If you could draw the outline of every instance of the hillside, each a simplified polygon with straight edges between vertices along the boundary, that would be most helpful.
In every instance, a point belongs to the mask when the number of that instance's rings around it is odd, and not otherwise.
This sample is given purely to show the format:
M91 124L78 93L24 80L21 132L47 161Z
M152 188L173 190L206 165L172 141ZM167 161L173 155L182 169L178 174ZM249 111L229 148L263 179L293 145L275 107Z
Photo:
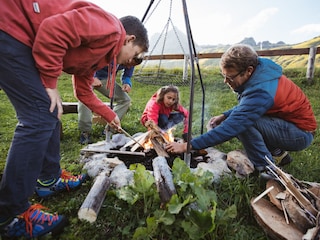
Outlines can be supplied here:
M183 54L189 53L189 47L186 34L175 27L171 29L161 34L154 34L150 39L149 55ZM272 43L268 41L256 42L252 36L244 39L239 43L244 43L253 46L256 50L267 49L307 48L313 46L320 46L320 36L314 38L304 42L291 45L280 41L276 43ZM300 56L285 56L273 57L271 58L285 68L295 68L304 67L307 65L308 55L302 55ZM194 43L196 51L200 53L224 52L231 45L225 45L221 44L217 45L204 45L202 46ZM160 63L161 68L183 68L183 60L162 60L161 62L154 60L145 64L148 66L153 66L157 67ZM210 68L213 66L218 66L219 59L200 59L199 63L202 68ZM318 56L316 59L316 67L320 67L320 60Z

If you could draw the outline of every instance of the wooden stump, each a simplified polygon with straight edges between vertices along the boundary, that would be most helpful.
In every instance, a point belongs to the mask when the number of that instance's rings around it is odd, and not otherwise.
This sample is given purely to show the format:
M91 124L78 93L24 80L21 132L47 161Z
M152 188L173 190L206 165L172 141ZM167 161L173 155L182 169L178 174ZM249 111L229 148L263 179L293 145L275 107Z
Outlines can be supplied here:
M302 240L303 233L291 222L288 225L286 222L282 212L276 207L272 203L265 199L260 199L257 203L253 203L254 199L251 200L251 205L253 209L253 213L256 220L268 236L269 236L273 239L280 240Z

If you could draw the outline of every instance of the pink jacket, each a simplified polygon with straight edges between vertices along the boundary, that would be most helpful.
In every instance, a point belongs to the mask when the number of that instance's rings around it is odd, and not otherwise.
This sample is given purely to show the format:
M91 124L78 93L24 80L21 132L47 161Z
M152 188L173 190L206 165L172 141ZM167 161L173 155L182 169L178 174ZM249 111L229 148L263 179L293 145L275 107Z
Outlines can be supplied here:
M157 94L156 92L149 100L147 103L143 113L141 117L141 122L144 126L146 121L151 120L156 124L158 125L158 119L160 114L164 114L168 116L169 118L170 113L174 111L178 112L183 113L184 117L184 128L183 132L186 133L188 132L188 121L189 113L187 109L185 108L180 104L178 104L178 108L177 109L173 109L173 107L169 108L165 106L163 102L159 103L156 102Z
M85 1L61 0L0 0L0 30L4 31L21 42L32 48L32 52L44 86L47 88L56 88L58 78L63 71L74 75L75 83L75 92L79 100L89 107L93 111L105 118L109 123L117 115L109 108L94 94L91 86L94 72L115 61L123 45L126 33L121 23L116 17L93 4Z

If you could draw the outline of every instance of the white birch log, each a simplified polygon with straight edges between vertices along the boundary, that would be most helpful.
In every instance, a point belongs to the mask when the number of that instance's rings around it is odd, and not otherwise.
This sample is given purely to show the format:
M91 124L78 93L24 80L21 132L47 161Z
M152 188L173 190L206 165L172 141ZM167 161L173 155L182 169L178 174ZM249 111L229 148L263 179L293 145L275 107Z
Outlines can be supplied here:
M176 190L173 181L173 177L170 169L167 163L167 162L166 158L162 156L159 156L154 159L152 164L153 166L153 172L156 183L157 189L159 193L160 197L162 203L167 203L170 199L172 195L176 193Z
M78 218L82 220L86 220L90 222L91 223L95 222L99 213L100 209L105 198L106 194L107 191L110 186L110 182L109 178L106 174L105 172L101 172L96 178L94 183L89 192L78 212Z

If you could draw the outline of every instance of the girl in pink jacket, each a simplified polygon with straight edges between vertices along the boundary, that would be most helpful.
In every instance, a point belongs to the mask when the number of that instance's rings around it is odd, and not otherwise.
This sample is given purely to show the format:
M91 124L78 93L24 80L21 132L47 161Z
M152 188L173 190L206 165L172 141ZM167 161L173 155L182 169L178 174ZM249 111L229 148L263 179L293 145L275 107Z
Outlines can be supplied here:
M186 142L188 130L188 120L189 114L188 110L181 105L179 99L179 91L177 87L172 85L162 87L155 93L153 95L147 103L143 113L141 117L141 122L145 127L146 121L152 121L162 129L166 130L183 121L184 125L183 134L183 138Z

